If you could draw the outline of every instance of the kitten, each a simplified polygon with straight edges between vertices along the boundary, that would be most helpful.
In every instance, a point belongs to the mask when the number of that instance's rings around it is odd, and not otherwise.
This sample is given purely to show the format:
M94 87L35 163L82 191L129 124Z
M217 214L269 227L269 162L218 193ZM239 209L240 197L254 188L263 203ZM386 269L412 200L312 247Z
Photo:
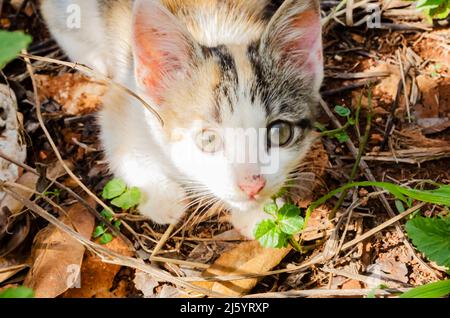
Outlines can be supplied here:
M252 239L255 225L269 216L263 212L263 205L295 176L294 172L304 158L312 142L311 128L319 99L319 90L323 77L323 65L319 0L134 0L42 0L41 10L52 34L73 61L85 64L127 86L156 107L163 120L163 125L135 99L113 88L105 99L104 108L100 113L101 137L107 159L114 174L142 190L145 196L138 210L158 224L176 224L186 211L190 198L194 201L221 202L230 210L232 223L244 235ZM74 14L80 18L80 28L69 26Z

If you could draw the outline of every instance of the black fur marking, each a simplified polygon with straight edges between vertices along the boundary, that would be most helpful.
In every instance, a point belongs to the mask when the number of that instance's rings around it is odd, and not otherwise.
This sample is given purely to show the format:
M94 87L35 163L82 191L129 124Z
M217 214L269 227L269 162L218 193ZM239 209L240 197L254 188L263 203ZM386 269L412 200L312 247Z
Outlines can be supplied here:
M302 78L301 73L289 72L284 71L286 64L275 62L269 54L261 53L260 47L258 43L254 43L248 47L248 57L252 66L255 75L255 79L250 91L252 104L258 101L262 103L266 111L267 118L280 118L293 124L303 131L306 131L311 129L317 103L312 93L308 83ZM304 139L301 137L296 139L291 143L290 147L294 147Z
M217 102L217 108L225 102L227 102L232 112L234 112L234 105L233 101L236 95L236 91L239 83L238 75L235 61L233 57L228 50L226 46L217 46L219 47L210 48L211 55L217 62L220 68L221 76L219 83L215 90L215 99ZM220 107L219 109L219 116L220 114Z
M260 56L258 52L259 48L259 43L254 43L249 46L248 51L248 57L254 73L255 75L255 81L252 86L250 91L250 95L252 104L254 104L258 95L261 99L266 112L267 117L271 112L269 100L268 95L268 89L269 85L266 81L266 76Z

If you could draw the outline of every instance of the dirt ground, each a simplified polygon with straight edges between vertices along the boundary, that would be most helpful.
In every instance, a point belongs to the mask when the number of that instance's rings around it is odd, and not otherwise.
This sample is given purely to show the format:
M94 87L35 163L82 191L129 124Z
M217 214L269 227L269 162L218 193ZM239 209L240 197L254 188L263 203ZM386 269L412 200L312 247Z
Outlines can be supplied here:
M23 205L16 211L0 212L0 288L24 284L32 287L42 297L182 297L193 288L185 285L183 278L236 275L258 273L261 279L241 280L239 284L201 282L194 285L205 289L195 291L201 294L208 291L234 295L269 293L310 297L361 297L382 284L399 290L428 283L445 277L445 271L419 253L405 235L404 219L359 242L354 240L368 231L376 228L398 214L394 198L387 194L368 196L376 190L370 188L349 191L335 219L329 222L328 217L337 197L314 212L304 240L314 248L304 254L289 250L264 251L252 242L244 242L228 222L227 213L214 206L196 207L171 234L163 246L158 246L168 228L155 225L135 214L119 213L122 235L106 245L96 245L86 249L75 239L49 225L49 221ZM370 103L373 114L370 136L363 158L368 168L358 172L355 180L363 181L371 176L378 181L418 185L422 179L450 185L450 30L446 21L430 26L420 14L400 15L399 10L409 8L410 2L397 2L383 10L383 28L368 29L365 25L349 26L344 16L339 16L341 23L331 20L324 28L326 78L322 90L324 101L319 122L331 130L346 122L332 111L335 105L347 106L355 113L361 98L362 115L358 129L349 129L350 140L346 143L325 136L315 147L304 171L316 174L313 193L302 193L297 203L304 208L313 200L348 182L355 162L354 150L359 148L359 133L363 132ZM70 67L42 61L33 61L44 122L65 163L88 188L99 196L105 184L111 179L99 143L95 111L101 107L101 96L107 90L104 86ZM27 146L27 165L37 170L41 177L32 178L31 186L39 192L47 191L48 197L63 209L64 213L40 196L27 197L50 215L70 224L89 240L97 222L87 208L66 189L73 190L99 212L103 209L95 203L64 170L38 120L32 82L23 60L18 59L6 67L0 75L0 82L8 84L16 94L23 125L23 138ZM37 11L35 1L25 1L22 7L13 6L10 1L0 1L0 27L9 30L23 30L33 36L33 43L28 50L30 54L65 61L65 55L51 39ZM58 270L65 279L81 268L81 289L70 288L52 278ZM428 216L448 213L441 206L425 205L420 213ZM44 170L66 187L60 191L41 176ZM322 7L325 17L338 2L323 1ZM2 213L7 215L7 233L2 233ZM354 18L363 17L364 10L354 9ZM245 260L237 259L232 250L247 255ZM357 208L350 209L354 202L365 198ZM217 264L232 266L232 270L222 270ZM22 181L31 173L23 168ZM69 264L76 264L74 271L67 270ZM115 254L109 254L100 248L107 248ZM323 257L326 250L332 257Z

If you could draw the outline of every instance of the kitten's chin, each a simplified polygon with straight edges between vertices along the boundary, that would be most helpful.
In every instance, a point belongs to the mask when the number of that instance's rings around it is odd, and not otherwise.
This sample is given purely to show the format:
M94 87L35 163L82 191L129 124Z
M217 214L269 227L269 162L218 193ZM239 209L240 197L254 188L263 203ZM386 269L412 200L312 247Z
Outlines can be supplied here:
M265 200L253 200L237 201L229 200L225 202L229 205L230 208L234 210L238 210L243 212L257 209L261 206L264 201Z

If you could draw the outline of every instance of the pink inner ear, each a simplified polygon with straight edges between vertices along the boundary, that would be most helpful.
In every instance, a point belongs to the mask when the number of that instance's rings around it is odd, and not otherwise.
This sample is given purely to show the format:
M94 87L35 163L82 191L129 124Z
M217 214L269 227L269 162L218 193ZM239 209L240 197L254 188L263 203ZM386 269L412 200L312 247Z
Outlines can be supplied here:
M158 99L158 101L155 100L155 102L159 102L157 95L159 95L158 91L158 87L162 81L162 71L164 68L162 57L156 50L153 50L154 45L152 43L150 36L141 34L140 36L136 36L136 57L138 60L138 64L136 67L136 72L141 84L148 89L148 91L153 93L155 99Z
M294 62L299 66L300 66L308 72L314 73L318 63L323 63L323 57L321 39L321 25L318 12L313 9L311 9L301 13L293 19L290 22L289 32L294 34L298 31L299 36L294 40L285 43L284 48L286 55L295 57Z
M160 7L145 3L142 9L137 10L134 25L134 47L136 62L136 72L139 82L153 99L158 103L162 99L165 87L176 75L186 71L189 64L189 44L187 39L174 17Z

